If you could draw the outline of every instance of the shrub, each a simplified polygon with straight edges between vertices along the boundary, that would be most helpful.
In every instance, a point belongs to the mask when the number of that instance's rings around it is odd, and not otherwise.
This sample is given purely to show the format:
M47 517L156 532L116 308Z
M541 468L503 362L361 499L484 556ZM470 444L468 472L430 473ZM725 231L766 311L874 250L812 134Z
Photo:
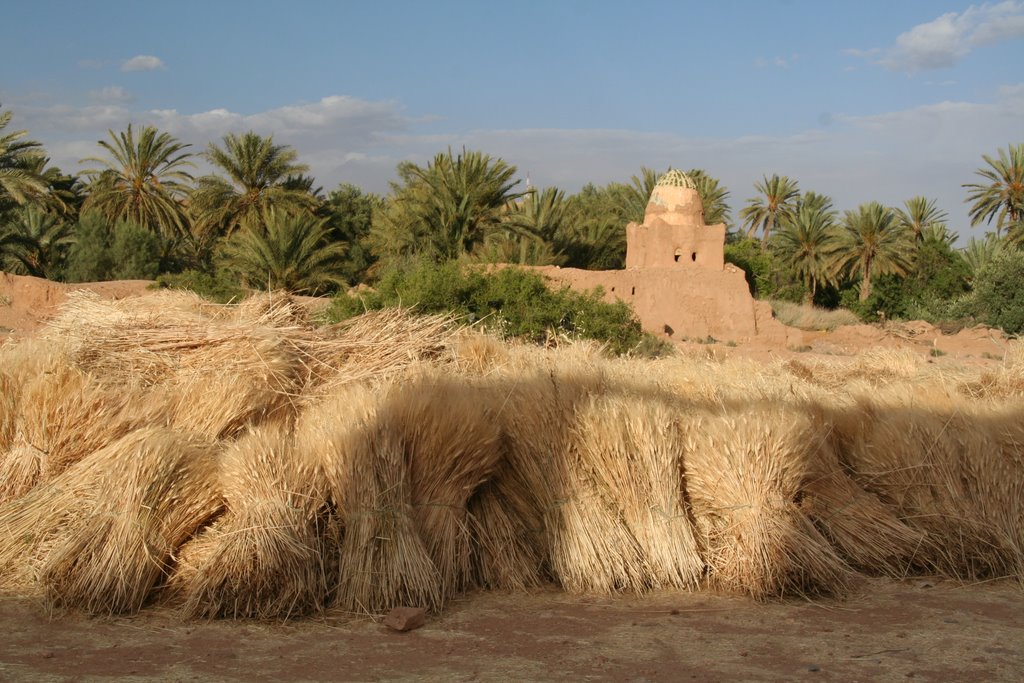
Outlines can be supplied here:
M161 244L159 238L147 228L125 221L119 221L113 226L97 213L89 213L82 216L75 231L75 242L68 251L66 277L69 282L85 282L118 279L153 279L158 274L161 254Z
M1024 251L1013 249L1005 250L980 269L973 282L974 290L971 297L965 302L966 306L977 319L988 325L1002 328L1007 334L1019 334L1024 332Z
M462 268L455 260L440 264L419 262L406 269L392 270L383 276L375 290L362 292L354 296L345 294L335 297L326 317L335 322L369 310L398 305L413 306L425 313L453 312L470 322L477 323L503 335L541 343L556 335L597 340L606 344L611 352L622 355L636 348L645 337L630 307L623 302L609 303L602 301L603 291L575 292L566 287L553 291L539 274L518 268L505 268L491 272Z

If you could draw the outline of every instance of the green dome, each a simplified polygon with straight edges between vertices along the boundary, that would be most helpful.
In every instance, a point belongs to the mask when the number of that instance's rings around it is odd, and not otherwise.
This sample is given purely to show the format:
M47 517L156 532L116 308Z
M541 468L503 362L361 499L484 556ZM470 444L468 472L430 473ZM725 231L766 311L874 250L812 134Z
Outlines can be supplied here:
M696 189L693 179L681 171L675 169L671 169L660 177L655 186L661 186L684 187L691 189Z

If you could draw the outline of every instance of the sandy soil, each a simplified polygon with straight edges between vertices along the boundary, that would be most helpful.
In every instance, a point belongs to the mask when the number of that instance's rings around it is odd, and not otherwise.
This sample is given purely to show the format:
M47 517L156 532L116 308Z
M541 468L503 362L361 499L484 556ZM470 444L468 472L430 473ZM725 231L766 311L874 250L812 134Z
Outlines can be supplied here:
M17 335L30 333L43 325L47 319L53 316L64 301L68 292L79 290L93 291L106 298L113 299L145 295L152 282L140 280L71 284L59 283L33 277L13 275L0 271L0 336L0 340L7 335Z
M448 680L779 681L799 680L830 681L1020 681L1024 675L1024 592L1017 583L998 582L967 587L931 580L896 581L866 580L855 595L843 601L755 603L743 598L702 593L663 592L649 596L579 597L550 591L525 595L483 593L466 596L416 632L393 633L372 619L329 613L319 618L285 623L221 622L181 622L173 612L150 610L134 618L88 619L78 615L56 615L51 622L36 603L8 599L0 601L0 679L26 681L209 681Z

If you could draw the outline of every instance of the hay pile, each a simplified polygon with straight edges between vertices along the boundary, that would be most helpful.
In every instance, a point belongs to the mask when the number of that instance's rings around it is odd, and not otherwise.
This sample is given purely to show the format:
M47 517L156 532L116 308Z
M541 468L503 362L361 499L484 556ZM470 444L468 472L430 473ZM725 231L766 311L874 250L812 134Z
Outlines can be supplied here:
M548 350L510 345L454 326L452 320L387 310L339 326L318 327L287 297L266 294L233 306L213 306L189 295L167 294L115 303L75 294L44 334L0 347L0 590L98 614L132 612L154 603L173 605L190 617L286 618L332 608L376 614L403 603L439 610L453 597L477 587L521 591L550 581L573 593L714 586L764 599L790 595L842 594L862 575L940 574L960 579L1024 575L1024 355L1015 350L995 373L942 372L907 354L878 352L840 363L788 362L765 367L746 362L682 357L655 361L609 360L586 344Z

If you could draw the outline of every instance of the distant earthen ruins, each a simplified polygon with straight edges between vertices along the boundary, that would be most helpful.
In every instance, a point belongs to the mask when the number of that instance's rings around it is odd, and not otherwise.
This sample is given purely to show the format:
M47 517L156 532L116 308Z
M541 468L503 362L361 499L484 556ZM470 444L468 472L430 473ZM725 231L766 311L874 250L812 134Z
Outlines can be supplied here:
M600 286L609 300L620 299L630 304L647 331L677 340L714 338L721 341L748 341L761 336L790 345L800 343L800 331L786 327L774 319L770 304L753 300L743 270L724 261L725 224L706 226L702 201L692 179L678 170L669 170L658 181L651 195L642 224L631 223L626 227L627 243L625 271L592 271L553 267L540 268L543 273L554 280L579 290L590 290Z

